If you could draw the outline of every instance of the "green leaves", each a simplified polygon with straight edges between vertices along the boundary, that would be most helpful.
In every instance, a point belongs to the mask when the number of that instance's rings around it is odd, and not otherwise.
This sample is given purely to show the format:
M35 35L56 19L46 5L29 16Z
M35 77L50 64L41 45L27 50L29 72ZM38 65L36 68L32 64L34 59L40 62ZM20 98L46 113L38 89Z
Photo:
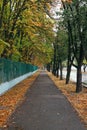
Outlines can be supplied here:
M9 43L6 42L1 39L0 40L0 57L6 47L10 47Z
M37 64L33 61L37 61L42 63L46 63L50 61L52 55L49 53L53 51L51 45L54 39L53 26L53 21L48 18L46 14L44 6L46 6L47 9L50 10L50 3L49 5L50 0L49 1L45 1L45 0L37 2L36 0L13 0L9 0L6 2L5 0L1 0L3 1L0 1L0 19L1 17L0 26L0 38L5 40L4 41L7 43L9 43L9 46L6 45L5 47L1 45L0 48L0 50L3 50L0 53L1 56L4 57L17 60L23 61L28 63L29 62ZM49 48L46 47L49 46ZM42 60L39 60L40 58ZM36 60L37 58L38 60ZM46 60L43 60L44 59Z

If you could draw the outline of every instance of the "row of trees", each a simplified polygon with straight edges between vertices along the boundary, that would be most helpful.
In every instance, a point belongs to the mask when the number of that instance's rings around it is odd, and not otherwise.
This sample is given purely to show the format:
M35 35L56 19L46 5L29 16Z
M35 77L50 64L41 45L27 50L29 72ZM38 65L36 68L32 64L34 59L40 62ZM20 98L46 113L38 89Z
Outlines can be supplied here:
M38 65L45 63L50 62L51 56L52 58L53 51L51 43L52 43L54 38L53 25L53 20L50 19L47 15L46 11L49 10L50 10L51 2L50 0L47 1L43 0L44 1L36 0L0 0L0 57L9 58L13 60L20 61L28 63L30 63Z
M58 76L58 72L60 67L60 79L62 79L62 66L64 61L67 60L67 71L66 80L66 84L70 82L69 81L71 69L72 66L76 67L77 71L77 79L76 88L76 92L78 92L82 91L82 76L81 67L83 64L84 58L86 61L87 57L87 1L85 0L72 0L74 1L68 0L62 0L62 8L60 20L59 19L57 28L58 26L57 32L56 39L54 43L54 53L53 70L53 74L57 76Z
M73 0L73 2L71 3L65 4L63 1L63 5L65 12L64 16L66 23L67 24L65 24L68 30L68 58L67 73L68 71L67 76L66 82L67 84L69 80L70 70L71 72L71 67L72 65L76 67L77 71L77 77L76 92L78 92L82 91L82 78L81 67L83 63L84 58L87 58L87 35L86 37L87 31L87 15L86 17L87 11L87 1L85 0L84 1L78 0ZM76 62L76 64L73 64L74 59Z
M56 1L50 0L15 0L0 0L0 57L9 58L13 60L20 61L37 65L45 64L50 63L50 60L53 67L52 71L54 75L59 76L59 68L60 70L60 79L62 79L62 75L63 65L66 60L67 62L67 70L66 83L70 82L69 81L70 74L72 65L77 68L77 77L76 92L80 92L82 89L82 77L81 68L84 58L86 61L87 57L87 35L86 37L87 31L87 2L86 0L80 1L82 0L60 0L62 6L61 11L56 13L56 14L60 14L60 18L59 16L56 25L54 19L54 18L51 13L54 12L53 7L51 7L56 5L54 4L59 2L59 0L54 0ZM54 26L57 26L56 32L55 34L53 30ZM50 69L50 64L48 64L48 69ZM53 50L54 52L54 57L53 54ZM75 65L74 63L75 60Z

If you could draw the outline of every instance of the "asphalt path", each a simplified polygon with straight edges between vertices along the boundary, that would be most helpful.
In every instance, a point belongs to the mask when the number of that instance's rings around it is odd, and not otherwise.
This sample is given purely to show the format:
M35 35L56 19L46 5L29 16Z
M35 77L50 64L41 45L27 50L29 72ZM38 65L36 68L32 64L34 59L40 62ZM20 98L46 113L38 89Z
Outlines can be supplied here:
M67 99L55 85L51 79L48 76L45 71L44 71L40 73L40 74L34 82L27 92L25 96L25 100L19 105L13 114L8 121L8 129L6 130L86 130L86 129L78 116L78 115Z

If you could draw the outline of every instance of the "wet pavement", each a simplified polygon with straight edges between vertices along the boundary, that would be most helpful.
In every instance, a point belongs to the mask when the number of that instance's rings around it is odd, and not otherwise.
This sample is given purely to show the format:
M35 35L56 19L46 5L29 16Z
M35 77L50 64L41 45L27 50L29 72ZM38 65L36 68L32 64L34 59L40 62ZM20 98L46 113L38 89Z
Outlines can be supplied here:
M58 89L53 82L44 71L40 73L40 74L35 81L32 86L27 92L25 96L25 99L21 105L19 105L13 114L10 118L7 124L8 124L8 129L6 130L86 130L83 123L80 120L75 110L74 109L63 94Z

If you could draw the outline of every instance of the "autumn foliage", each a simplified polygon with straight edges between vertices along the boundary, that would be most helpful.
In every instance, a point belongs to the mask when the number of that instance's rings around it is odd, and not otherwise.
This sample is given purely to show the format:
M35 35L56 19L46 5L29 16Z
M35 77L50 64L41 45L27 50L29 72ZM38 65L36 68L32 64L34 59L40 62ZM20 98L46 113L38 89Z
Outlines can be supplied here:
M38 61L38 65L39 63L43 64L43 60L44 62L45 63L50 62L53 51L52 48L52 44L54 37L53 26L54 22L47 16L46 11L46 10L50 10L50 5L51 7L50 0L46 2L45 0L41 1L31 0L20 0L14 1L16 0L11 1L9 0L6 2L5 0L1 0L0 3L0 38L2 42L0 42L0 50L0 57L9 58L16 61L20 61L28 63L32 63L36 65L37 63L33 61ZM8 47L7 45L3 46L3 42L4 43L8 44ZM48 49L49 47L49 51Z

